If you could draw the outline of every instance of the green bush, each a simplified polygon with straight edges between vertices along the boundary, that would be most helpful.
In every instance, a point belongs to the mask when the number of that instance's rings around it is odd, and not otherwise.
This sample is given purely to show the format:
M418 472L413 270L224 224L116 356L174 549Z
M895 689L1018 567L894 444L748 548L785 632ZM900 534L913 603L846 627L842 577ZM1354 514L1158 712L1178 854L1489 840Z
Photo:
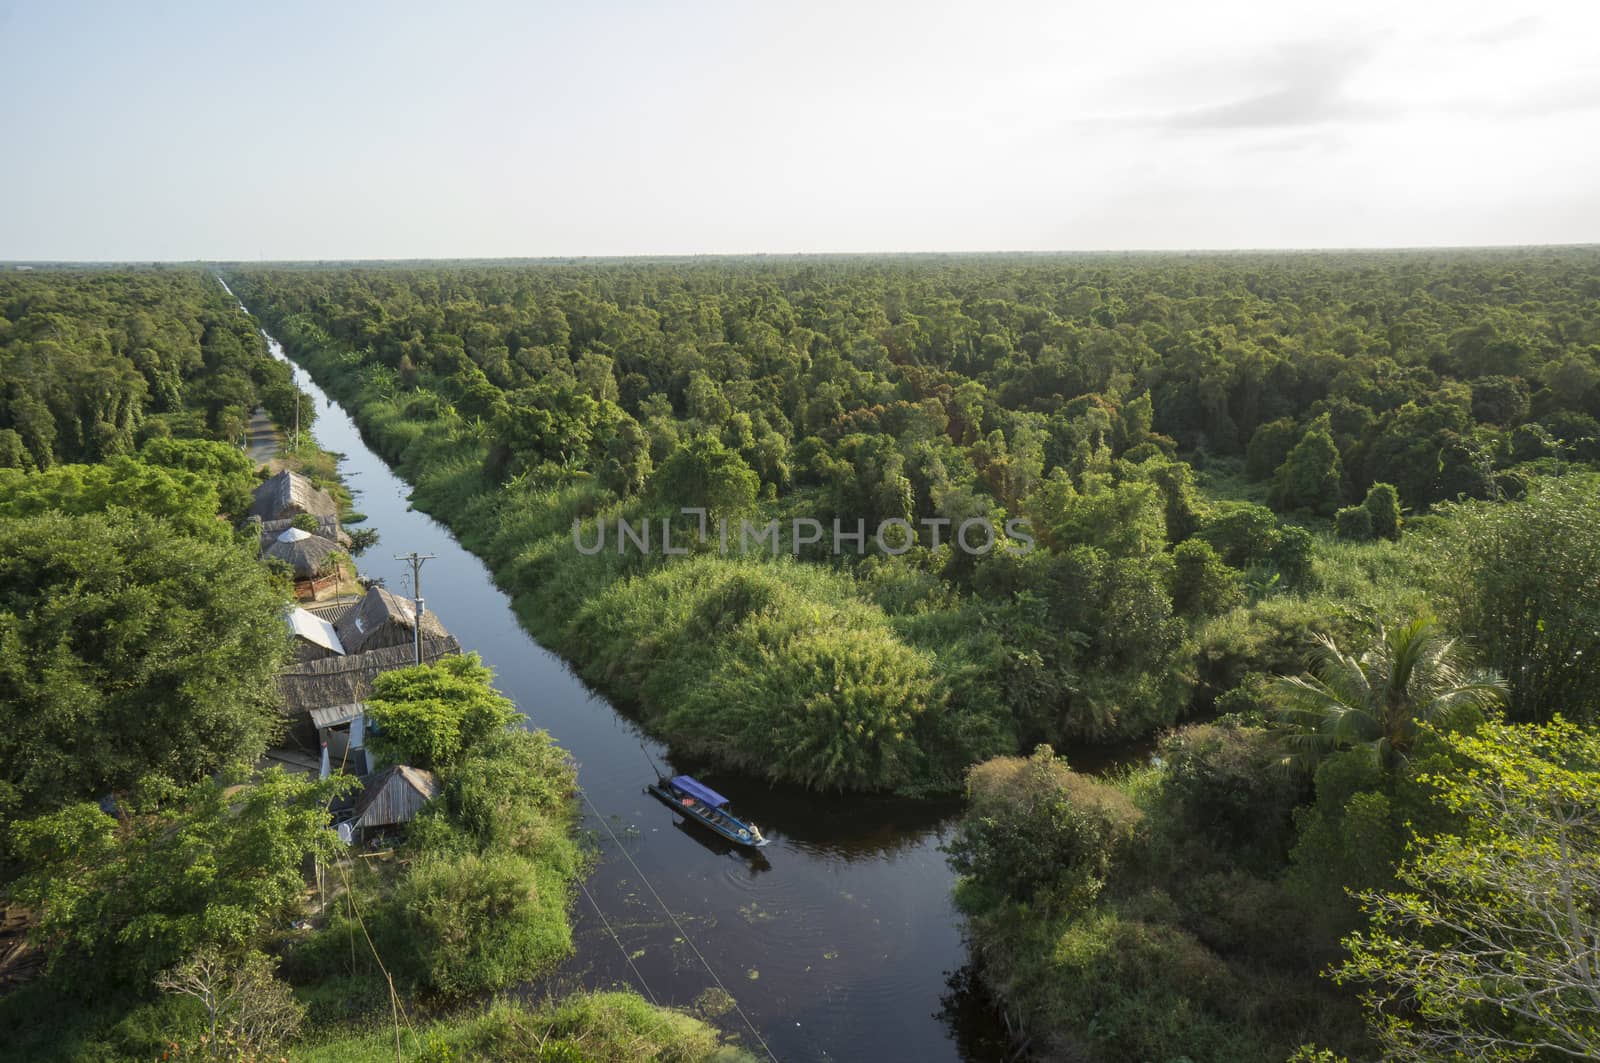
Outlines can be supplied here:
M1397 490L1393 485L1385 483L1375 483L1368 491L1362 505L1370 515L1373 535L1380 539L1398 540L1401 533L1401 507Z
M519 718L514 704L491 686L493 674L475 653L443 658L437 662L385 672L377 676L365 708L373 726L367 743L386 762L407 764L429 770L445 768L455 763L468 749L500 731Z
M1168 800L1162 826L1184 837L1201 836L1264 869L1282 866L1294 837L1294 809L1311 794L1307 779L1283 770L1284 748L1275 732L1223 722L1185 727L1169 734L1158 747L1164 764L1163 781Z
M570 953L573 941L566 915L570 887L558 868L509 853L467 854L421 858L395 890L393 902L406 925L426 984L442 994L453 997L506 988L549 971Z
M568 829L574 817L573 802L577 787L576 768L568 755L544 732L508 728L482 741L447 776L443 797L452 819L468 832L482 851L509 849L533 858L565 849Z
M1352 506L1339 509L1335 515L1335 532L1339 539L1355 541L1368 541L1374 537L1374 528L1372 512L1364 506Z
M1040 746L1030 758L1002 757L975 766L968 774L969 806L947 848L953 868L965 879L958 895L967 911L980 911L993 905L998 897L1046 909L1070 911L1086 908L1102 890L1118 847L1127 842L1140 822L1141 814L1128 798L1113 787L1074 772L1047 746Z

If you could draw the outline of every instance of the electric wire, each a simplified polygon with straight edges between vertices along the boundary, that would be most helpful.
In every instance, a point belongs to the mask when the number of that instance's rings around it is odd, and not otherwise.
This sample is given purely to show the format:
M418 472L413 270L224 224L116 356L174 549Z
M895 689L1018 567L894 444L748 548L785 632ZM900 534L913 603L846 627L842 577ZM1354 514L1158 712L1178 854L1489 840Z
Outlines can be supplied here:
M769 1059L777 1063L776 1057L742 1007L710 964L639 866L618 838L587 794L580 789L585 802L608 835L673 924L680 936L689 947L718 987L732 1003L733 1007Z

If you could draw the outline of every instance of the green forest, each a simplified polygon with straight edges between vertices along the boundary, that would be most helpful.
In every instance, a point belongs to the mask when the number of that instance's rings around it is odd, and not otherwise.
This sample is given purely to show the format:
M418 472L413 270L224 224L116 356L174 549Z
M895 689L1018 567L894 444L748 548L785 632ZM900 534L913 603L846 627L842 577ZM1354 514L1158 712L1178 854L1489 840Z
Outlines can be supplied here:
M487 562L527 629L674 751L740 774L819 791L965 799L945 847L976 968L1026 1057L1123 1061L1583 1059L1600 1052L1600 531L1600 249L1498 251L745 258L222 267L228 284L413 488L412 499ZM425 999L476 1000L547 968L572 947L565 906L585 859L572 834L572 768L542 733L523 732L477 662L394 675L373 703L384 743L446 778L446 797L412 829L404 876L352 889L395 973L347 962L348 920L291 947L278 940L296 861L325 843L325 791L267 777L232 818L213 776L267 741L263 692L282 653L280 582L241 549L234 524L254 473L232 445L257 404L283 424L297 402L285 365L270 361L253 322L206 273L160 271L0 276L0 803L9 896L43 913L60 980L92 967L149 981L219 949L254 986L284 979L319 1030L303 1058L387 1058L382 1035L343 1030L330 985L359 984L370 1006L391 975ZM601 994L525 1011L499 1004L433 1034L441 1060L511 1050L526 1029L671 1030L641 1058L713 1058L733 1051L692 1017ZM242 873L249 896L151 889L153 913L117 899L197 847L227 850L247 830L276 863ZM834 553L829 538L726 551L698 523L907 530L888 546ZM147 992L134 1010L97 1020L99 1044L150 1048L179 1009ZM980 520L996 532L990 550L959 549L958 530ZM119 828L92 804L109 790L137 811ZM654 528L657 549L627 549L619 525ZM21 992L0 999L0 1032L21 1013Z
M382 674L368 706L387 756L435 773L442 791L405 837L401 859L382 865L352 859L330 827L330 805L360 788L353 777L292 774L260 760L286 729L275 675L293 653L283 614L293 600L286 572L258 560L259 534L244 518L265 472L240 447L250 414L264 408L279 425L310 425L312 412L250 318L207 271L162 269L0 274L0 885L0 1059L24 1061L322 1060L461 1059L737 1061L746 1057L701 1019L624 992L572 993L519 1006L493 997L549 972L573 952L569 904L590 859L575 830L575 765L544 731L530 731L475 654ZM330 473L333 460L306 441L291 457L301 469ZM24 930L39 964L13 963ZM350 495L332 478L320 481L346 502Z
M1346 254L745 259L230 271L241 296L355 414L367 437L415 486L414 498L487 559L534 633L678 748L741 770L818 788L967 793L970 810L949 847L982 976L1035 1049L1108 1060L1333 1058L1334 1054L1566 1058L1595 1050L1594 976L1550 984L1493 966L1493 945L1556 968L1584 948L1600 902L1595 655L1600 649L1600 251L1576 250ZM685 506L722 520L902 521L926 529L1026 517L1041 548L971 554L921 535L910 549L832 556L823 545L730 554L682 529L689 556L580 547L618 519L680 521ZM1073 749L1159 738L1154 759L1107 778L1072 771ZM1485 949L1441 941L1437 927L1462 908L1484 927ZM1555 844L1571 856L1553 896L1542 878ZM1544 926L1563 897L1582 918Z

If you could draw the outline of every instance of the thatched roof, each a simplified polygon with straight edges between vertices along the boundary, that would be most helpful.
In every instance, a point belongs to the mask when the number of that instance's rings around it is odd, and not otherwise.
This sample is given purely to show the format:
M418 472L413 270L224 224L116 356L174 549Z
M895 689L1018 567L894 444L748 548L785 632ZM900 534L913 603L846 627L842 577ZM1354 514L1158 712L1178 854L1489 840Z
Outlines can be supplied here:
M413 646L409 643L361 652L351 652L346 642L347 655L297 662L277 676L277 685L288 710L297 717L315 708L349 704L366 700L370 696L373 679L382 672L410 666L414 663ZM454 637L446 636L442 638L424 638L422 645L423 663L431 663L444 657L461 654L461 646Z
M343 552L338 542L292 527L280 533L276 539L263 553L262 557L283 561L290 566L296 579L313 579L327 573L335 564L335 556Z
M260 549L264 551L274 542L280 533L292 527L294 517L275 520L262 520L254 518L260 537ZM337 516L316 516L318 525L313 534L338 542L341 546L349 546L351 537L343 531Z
M261 517L262 521L288 519L300 513L309 513L319 517L338 517L338 505L330 495L314 486L308 478L289 470L284 470L265 481L254 491L254 501L248 512L249 516Z
M373 585L347 616L336 622L336 629L348 652L359 652L364 646L390 644L396 629L402 629L410 640L415 627L415 607L412 601L394 594L383 587ZM436 615L429 611L422 618L422 636L424 641L450 636Z

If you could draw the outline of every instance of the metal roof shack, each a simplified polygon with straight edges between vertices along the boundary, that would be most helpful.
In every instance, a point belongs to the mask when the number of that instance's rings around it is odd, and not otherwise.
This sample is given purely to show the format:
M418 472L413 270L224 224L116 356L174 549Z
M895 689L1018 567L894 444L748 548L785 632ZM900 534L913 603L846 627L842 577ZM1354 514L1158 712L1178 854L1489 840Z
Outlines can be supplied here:
M396 765L363 780L366 786L353 807L349 824L353 831L366 831L411 822L427 802L440 794L440 783L431 772L404 765Z
M292 607L285 611L285 619L291 633L295 638L297 657L302 660L319 659L330 656L343 656L345 651L332 623L302 608Z
M301 513L309 513L315 516L338 518L338 505L329 493L318 488L307 478L290 470L284 470L263 482L254 492L254 500L247 516L258 517L264 521L289 520Z

